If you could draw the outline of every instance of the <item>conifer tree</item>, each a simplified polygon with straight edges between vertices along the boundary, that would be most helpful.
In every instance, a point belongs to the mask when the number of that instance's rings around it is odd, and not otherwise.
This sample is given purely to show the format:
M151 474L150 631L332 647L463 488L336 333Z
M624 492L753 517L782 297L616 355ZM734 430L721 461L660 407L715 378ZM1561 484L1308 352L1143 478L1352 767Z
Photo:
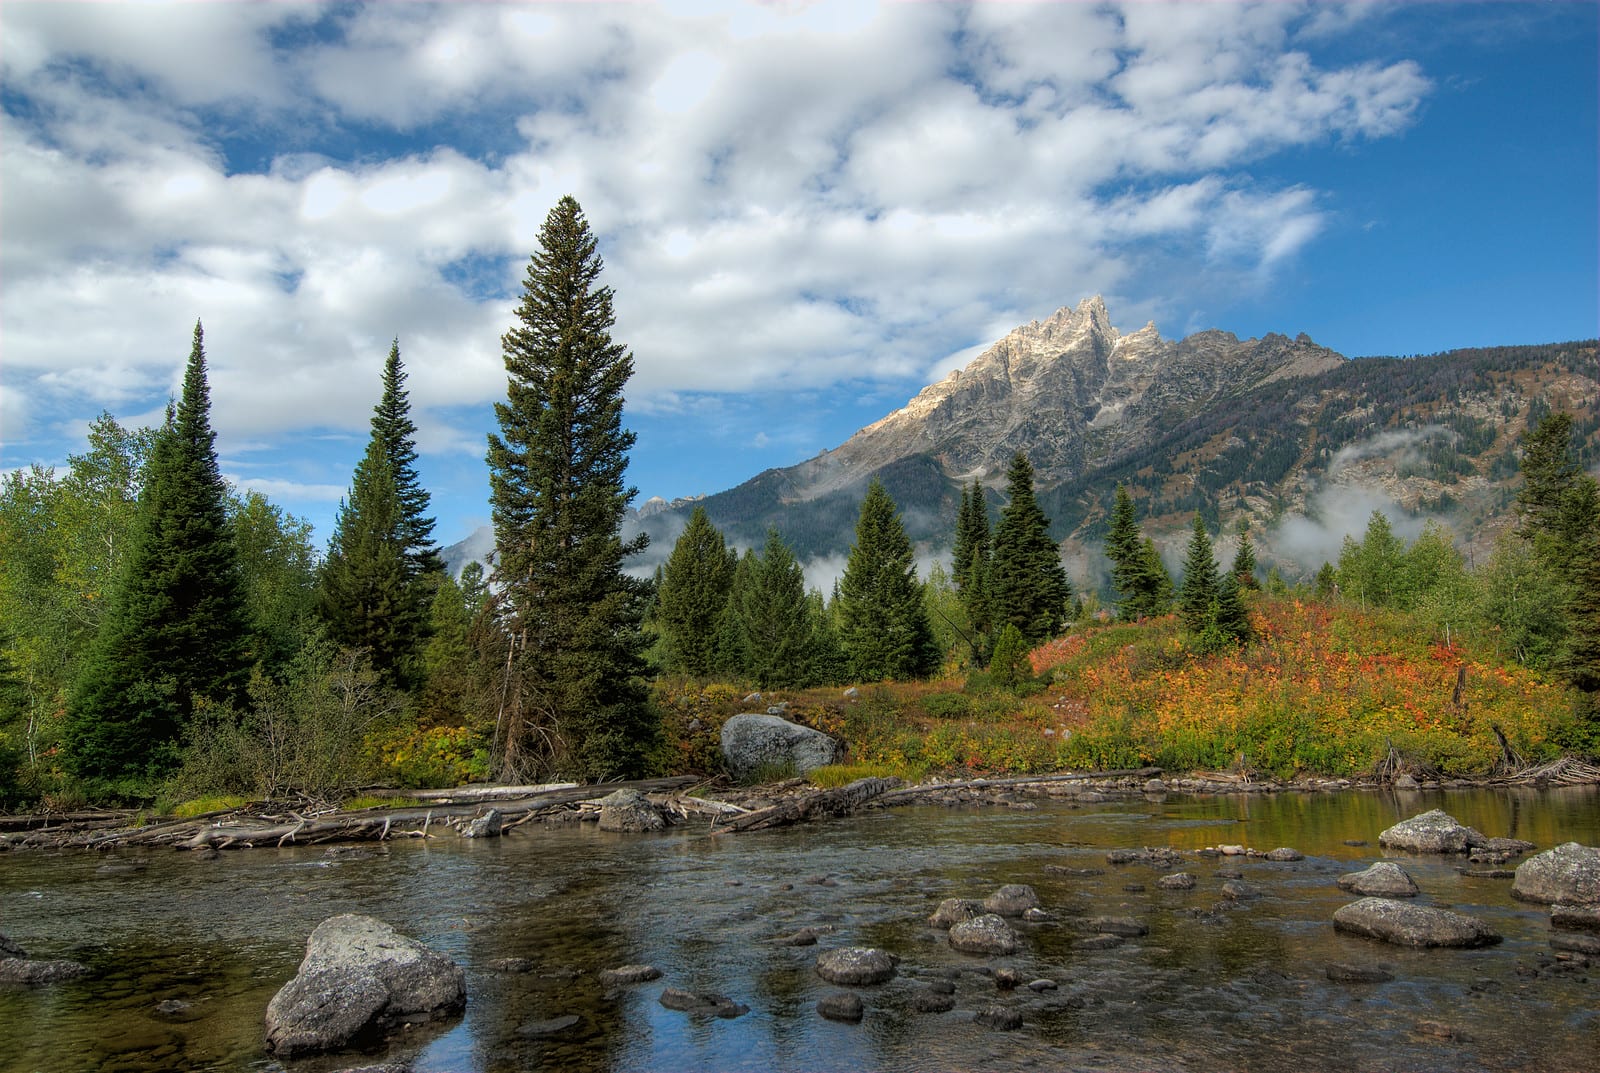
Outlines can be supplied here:
M102 791L117 795L141 792L140 781L164 774L176 764L178 738L202 699L223 703L239 699L246 683L249 659L244 595L211 428L202 326L197 322L179 402L153 444L141 493L133 540L111 608L101 622L70 697L65 760L70 770Z
M1142 536L1132 498L1124 485L1118 484L1106 544L1106 553L1113 565L1111 578L1119 596L1120 611L1123 619L1134 620L1142 617L1165 614L1170 607L1172 596L1171 580L1152 541Z
M1247 643L1252 639L1253 632L1238 576L1230 572L1220 576L1211 617L1216 630L1225 640L1235 643Z
M988 632L992 620L987 590L991 552L991 536L985 492L980 482L975 478L970 489L964 488L958 514L952 568L955 584L969 623L980 637Z
M938 658L916 574L912 547L888 491L876 478L870 484L859 511L855 541L848 558L839 589L840 642L855 678L866 682L887 679L907 680L926 676L937 666Z
M761 688L797 687L810 684L814 660L813 644L817 628L805 587L803 572L795 556L776 529L769 529L761 555L749 557L744 583L738 586L737 614L745 673Z
M717 668L718 638L731 591L737 559L731 556L723 534L711 523L703 508L697 506L662 570L654 616L662 631L669 669L693 676L710 676Z
M1193 524L1192 535L1187 547L1178 599L1185 626L1190 632L1199 633L1213 620L1213 607L1218 595L1220 580L1212 543L1200 515L1196 514Z
M750 590L757 567L757 555L753 549L748 549L735 561L726 608L720 620L716 644L716 668L718 672L736 676L748 676L749 654L743 615L746 595Z
M1133 617L1158 616L1170 613L1174 594L1173 583L1159 552L1151 538L1143 537L1130 579L1133 588L1130 609Z
M1027 642L1036 642L1057 634L1065 620L1072 592L1056 543L1048 536L1049 521L1037 504L1033 484L1034 472L1024 453L1017 452L1008 471L1008 501L995 531L987 587L994 625L1002 627L1007 622L1014 624Z
M578 201L567 195L547 215L525 277L516 323L501 339L508 378L507 401L495 404L500 432L489 436L488 460L497 551L495 578L513 651L514 682L500 721L502 775L522 775L544 763L592 779L642 774L661 730L643 679L647 641L641 627L647 585L623 572L624 559L644 549L647 539L621 540L623 516L636 491L624 482L629 450L636 437L622 427L623 389L633 370L632 355L612 339L613 291L598 282L604 265Z
M417 453L415 447L416 426L411 418L409 395L405 387L406 373L401 362L396 338L386 359L381 379L382 392L371 422L371 436L380 440L392 471L400 508L400 537L403 542L408 575L413 578L425 573L442 571L443 565L432 539L435 521L429 514L430 495L422 486L416 470Z
M1229 572L1236 578L1240 587L1248 589L1259 589L1259 583L1255 575L1257 564L1255 552L1249 533L1248 521L1240 525L1239 544Z

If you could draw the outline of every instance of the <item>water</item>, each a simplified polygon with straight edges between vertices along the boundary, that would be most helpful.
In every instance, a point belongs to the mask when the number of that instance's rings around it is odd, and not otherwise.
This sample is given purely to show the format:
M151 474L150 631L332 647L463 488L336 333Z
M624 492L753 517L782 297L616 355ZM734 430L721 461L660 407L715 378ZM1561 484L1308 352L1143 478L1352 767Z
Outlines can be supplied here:
M1249 1070L1593 1070L1600 1049L1599 966L1575 971L1551 958L1546 910L1512 900L1508 881L1461 877L1457 859L1406 858L1427 903L1474 912L1507 936L1503 945L1479 951L1410 951L1334 933L1330 915L1350 899L1333 880L1381 856L1376 835L1398 819L1438 806L1489 835L1600 845L1600 796L1594 789L1184 798L1081 806L1041 801L1037 810L901 808L786 831L708 838L700 827L654 836L611 835L587 825L521 827L505 840L413 839L329 855L323 847L231 851L211 860L185 853L0 855L0 928L37 957L72 957L92 967L87 980L41 989L0 989L0 1071L282 1070L262 1049L262 1015L272 994L295 972L309 930L335 912L367 912L448 953L467 968L469 1007L460 1019L416 1030L381 1052L291 1063L306 1073L400 1058L420 1073L544 1070ZM1055 915L1128 915L1148 923L1151 934L1109 951L1074 950L1064 924L1020 925L1025 948L1010 959L959 956L925 920L943 897L982 897L1007 882L1030 883ZM833 988L813 973L818 950L847 945L879 945L903 958L896 981L861 991L868 1013L858 1026L818 1018L814 1003ZM1105 864L1106 849L1157 844L1188 850L1221 843L1298 847L1308 859L1286 864L1230 858L1186 862L1201 884L1191 893L1156 890L1156 869ZM690 1016L658 1005L664 986L721 992L752 1008L736 1021ZM1373 986L1329 983L1329 961L1388 964L1397 979ZM1056 991L1001 993L977 968L993 964L1058 982ZM912 1002L929 980L959 971L953 1012L918 1014ZM1265 896L1236 908L1221 908L1219 870L1239 869ZM607 990L598 971L640 961L662 969L662 980ZM973 1025L972 1014L996 1002L1022 1011L1025 1028L1005 1034ZM518 1028L575 1013L579 1026L555 1038L527 1037ZM831 925L818 947L790 948L770 941L804 926ZM533 973L494 972L491 961L530 958ZM166 999L190 1004L174 1014L157 1011ZM1104 872L1069 876L1046 865Z

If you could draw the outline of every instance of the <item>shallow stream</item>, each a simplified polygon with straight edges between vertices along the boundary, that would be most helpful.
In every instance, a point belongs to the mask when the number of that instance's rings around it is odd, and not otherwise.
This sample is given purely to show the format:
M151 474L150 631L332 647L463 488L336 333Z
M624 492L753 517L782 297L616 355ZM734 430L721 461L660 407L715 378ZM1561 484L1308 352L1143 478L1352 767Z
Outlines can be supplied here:
M698 826L659 835L610 835L590 825L522 826L504 840L417 839L329 852L326 847L228 851L213 860L185 852L0 854L0 929L38 958L74 958L91 966L88 979L53 987L0 989L0 1072L43 1071L282 1070L262 1049L262 1015L272 994L293 975L311 928L336 912L371 913L452 956L467 969L469 1005L460 1019L416 1030L377 1053L287 1063L297 1073L403 1058L419 1073L545 1070L1308 1070L1571 1071L1600 1069L1600 970L1553 957L1546 909L1512 900L1509 880L1463 877L1460 858L1404 858L1427 903L1477 914L1506 936L1502 945L1475 951L1415 951L1334 933L1331 913L1350 900L1334 879L1384 856L1376 836L1395 821L1437 806L1488 835L1600 845L1600 791L1585 789L1171 797L1076 806L1037 798L1037 809L912 807L878 811L790 830L711 838ZM944 897L982 898L1004 883L1030 883L1056 922L1018 925L1024 948L1012 958L957 955L925 920ZM814 1005L834 989L813 972L819 951L849 945L879 946L902 958L895 981L859 990L868 1010L858 1026L822 1020ZM1106 863L1108 849L1147 846L1179 848L1200 884L1190 892L1158 890L1159 869ZM1073 949L1072 916L1136 916L1151 932L1108 951ZM665 986L722 993L751 1008L731 1021L670 1011L657 1002ZM1198 857L1189 851L1226 843L1300 849L1300 862ZM1380 984L1331 983L1328 963L1385 963L1396 979ZM921 1014L913 1004L928 982L955 974L955 1009ZM660 981L606 989L598 971L635 962L659 967ZM1004 967L1058 984L1055 990L1000 992L982 969ZM1022 1012L1023 1028L1003 1033L974 1025L974 1013L996 1003ZM1264 896L1232 907L1219 895L1224 872L1237 871ZM787 947L770 941L805 926L832 926L816 947ZM579 1024L556 1037L529 1036L518 1029L574 1013ZM531 973L496 972L492 961L529 958Z

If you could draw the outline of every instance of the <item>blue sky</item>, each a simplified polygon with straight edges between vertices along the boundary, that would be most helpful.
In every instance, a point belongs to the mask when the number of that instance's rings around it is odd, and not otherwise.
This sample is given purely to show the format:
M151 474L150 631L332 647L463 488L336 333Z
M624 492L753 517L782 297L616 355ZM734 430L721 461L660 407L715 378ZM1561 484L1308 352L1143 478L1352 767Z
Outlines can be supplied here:
M421 469L446 543L488 520L484 441L505 386L499 347L540 222L561 194L577 196L599 237L619 315L615 336L635 353L627 421L639 436L629 473L642 498L715 492L840 443L1014 327L1099 292L1124 331L1153 320L1169 338L1212 326L1245 335L1303 332L1350 357L1592 337L1598 333L1597 6L1594 2L1429 4L720 4L90 4L5 2L0 17L0 467L61 464L102 409L129 425L153 422L178 383L194 319L204 319L223 472L327 531L364 442L388 340L398 336L420 430Z

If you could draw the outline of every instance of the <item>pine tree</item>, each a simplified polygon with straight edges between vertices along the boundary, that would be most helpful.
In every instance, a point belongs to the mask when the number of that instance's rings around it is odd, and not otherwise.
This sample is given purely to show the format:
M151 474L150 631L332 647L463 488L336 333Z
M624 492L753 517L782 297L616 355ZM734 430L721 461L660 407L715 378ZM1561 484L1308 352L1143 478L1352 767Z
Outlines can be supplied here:
M801 687L810 684L814 661L813 644L817 628L805 587L803 572L795 556L776 530L770 528L760 557L750 556L743 585L737 585L737 619L745 673L761 688Z
M1134 618L1162 616L1170 612L1174 596L1174 585L1152 538L1144 537L1139 545L1139 553L1130 577L1132 588L1131 612Z
M985 492L980 482L975 478L970 490L964 488L958 515L952 566L955 584L968 621L976 635L977 648L982 648L992 622L988 585L992 543ZM981 652L975 650L974 656L981 659Z
M717 668L718 637L732 587L737 560L730 556L723 534L711 523L703 508L697 506L662 570L654 616L662 631L668 668L677 672L700 677L711 675Z
M1252 639L1253 630L1243 596L1242 588L1237 575L1230 572L1220 577L1211 617L1218 632L1231 643L1247 643Z
M1235 577L1242 588L1257 590L1260 586L1255 574L1257 563L1254 547L1249 535L1248 522L1241 524L1239 544L1229 572Z
M1033 486L1033 470L1025 455L1018 451L1008 471L1008 501L995 531L987 587L994 624L1001 626L1008 622L1014 624L1027 642L1036 642L1057 634L1065 620L1072 592L1056 543L1049 537L1049 521L1037 504Z
M508 401L495 404L501 434L488 436L491 498L497 548L495 578L513 648L514 684L501 720L501 774L516 777L545 762L594 779L642 774L661 731L643 680L646 642L641 625L647 585L623 572L623 560L645 548L645 536L626 543L620 537L625 510L637 491L624 483L633 434L622 427L623 389L633 370L632 354L611 339L613 292L598 282L604 264L577 201L567 195L547 215L526 275L516 323L501 339L508 379Z
M1572 416L1563 412L1553 412L1545 415L1534 428L1527 430L1522 437L1523 452L1520 467L1524 482L1516 500L1520 531L1531 540L1540 534L1559 535L1563 499L1583 474L1572 448Z
M1134 601L1136 590L1134 577L1141 563L1141 536L1135 507L1126 486L1119 482L1117 486L1105 544L1105 553L1112 566L1112 584L1118 595L1123 618L1135 618L1130 606Z
M716 644L716 668L718 672L738 677L749 677L750 658L743 616L746 597L751 588L758 565L756 554L753 549L747 549L742 557L736 559L729 590L727 604L720 620Z
M861 681L906 680L927 676L937 666L938 658L916 574L912 547L889 494L879 480L872 480L862 503L856 528L856 538L841 579L838 606L840 618L840 642L850 663L852 676Z
M382 392L371 421L371 435L381 442L392 471L400 508L400 538L403 542L408 575L413 578L425 573L443 571L443 563L432 540L435 521L429 514L430 495L422 486L416 470L417 453L415 447L416 427L411 418L409 395L405 387L406 374L401 362L396 338L386 359L382 376Z
M202 699L226 704L240 698L247 680L249 659L244 595L211 428L202 328L197 322L180 400L154 442L141 493L133 540L111 609L101 621L70 698L65 759L69 769L100 791L118 795L142 792L141 781L167 773L176 763L178 738Z
M1212 621L1213 605L1217 598L1220 580L1212 543L1200 515L1196 514L1190 539L1187 548L1178 600L1186 629L1198 634Z
M1405 547L1403 540L1394 534L1388 518L1379 510L1373 510L1362 540L1357 541L1347 536L1343 544L1337 570L1338 585L1346 596L1353 596L1364 605L1387 607L1395 604L1398 589L1402 582Z

